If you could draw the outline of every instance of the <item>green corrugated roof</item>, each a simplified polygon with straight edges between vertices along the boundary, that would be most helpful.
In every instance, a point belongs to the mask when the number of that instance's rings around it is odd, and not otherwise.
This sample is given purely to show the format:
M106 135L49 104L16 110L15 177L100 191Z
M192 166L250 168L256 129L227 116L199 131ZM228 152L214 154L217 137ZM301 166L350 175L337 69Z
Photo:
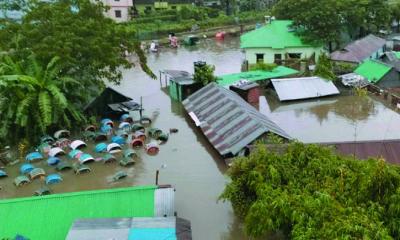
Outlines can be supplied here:
M219 76L217 81L218 85L223 86L225 86L233 84L238 81L243 79L247 80L251 82L269 79L282 77L292 75L298 73L298 71L293 69L282 66L277 67L271 71L267 71L259 70L230 74Z
M394 52L394 53L396 57L396 58L400 59L400 52Z
M378 82L390 71L392 67L380 62L373 60L368 59L361 64L360 64L354 72L362 76L372 83L376 83Z
M252 31L245 34L241 37L241 48L266 48L281 49L289 47L309 47L310 45L303 43L300 37L295 34L295 31L290 31L289 28L293 21L287 20L274 20L269 24L258 29Z
M15 237L16 234L20 234L33 240L52 240L65 239L74 220L78 218L101 218L124 217L154 217L154 192L157 186L144 186L142 187L136 187L71 193L57 194L40 197L36 197L13 199L0 201L0 237Z

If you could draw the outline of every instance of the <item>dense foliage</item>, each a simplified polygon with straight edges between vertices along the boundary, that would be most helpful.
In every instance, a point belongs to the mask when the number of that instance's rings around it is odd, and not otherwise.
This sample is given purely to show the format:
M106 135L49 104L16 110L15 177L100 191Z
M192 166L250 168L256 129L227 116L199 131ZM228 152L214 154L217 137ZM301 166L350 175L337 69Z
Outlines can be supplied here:
M319 57L318 62L315 69L314 74L314 75L319 76L326 79L330 80L334 80L336 79L336 75L333 72L333 67L331 62L327 55L323 53Z
M216 80L216 78L214 74L215 68L215 66L206 64L206 65L199 67L195 67L194 80L194 81L204 84L202 85L207 85L208 83L215 82Z
M400 239L400 167L388 165L382 159L362 161L351 158L343 157L333 153L331 149L315 145L306 145L299 143L293 143L274 151L269 151L263 146L259 146L249 157L237 158L229 171L231 181L226 187L220 198L231 201L237 215L244 218L247 233L251 236L261 236L266 233L278 231L283 231L292 239Z
M366 0L362 1L356 0L305 0L301 1L295 0L280 0L274 7L274 15L281 19L290 19L294 21L294 26L302 29L301 33L305 40L310 42L321 41L329 45L332 51L334 45L339 47L343 33L345 33L352 38L357 38L368 33L376 33L380 30L386 30L390 25L392 19L389 4L387 0Z

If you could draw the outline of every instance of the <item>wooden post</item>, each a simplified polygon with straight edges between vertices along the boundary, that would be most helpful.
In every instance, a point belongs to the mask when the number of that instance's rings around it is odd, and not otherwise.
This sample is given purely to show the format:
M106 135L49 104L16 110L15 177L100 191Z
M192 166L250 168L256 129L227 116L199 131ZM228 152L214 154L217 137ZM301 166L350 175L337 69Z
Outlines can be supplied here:
M155 183L158 187L159 174L159 170L156 170L156 178Z
M163 87L162 84L162 74L161 70L159 71L160 77L159 75L160 87L162 88Z

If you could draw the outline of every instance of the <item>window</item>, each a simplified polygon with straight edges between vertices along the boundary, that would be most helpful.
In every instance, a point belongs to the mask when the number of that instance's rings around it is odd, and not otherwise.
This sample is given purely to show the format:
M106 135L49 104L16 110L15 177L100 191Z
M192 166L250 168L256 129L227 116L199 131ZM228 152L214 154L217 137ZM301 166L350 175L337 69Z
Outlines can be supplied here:
M115 10L115 17L117 18L121 18L122 17L121 10Z
M274 62L277 64L281 64L282 60L282 54L274 54Z
M288 54L289 58L294 59L300 59L301 57L301 53L290 53Z
M264 54L256 54L256 62L259 63L259 62L263 63L264 61Z
M176 10L177 8L177 6L171 6L171 9Z

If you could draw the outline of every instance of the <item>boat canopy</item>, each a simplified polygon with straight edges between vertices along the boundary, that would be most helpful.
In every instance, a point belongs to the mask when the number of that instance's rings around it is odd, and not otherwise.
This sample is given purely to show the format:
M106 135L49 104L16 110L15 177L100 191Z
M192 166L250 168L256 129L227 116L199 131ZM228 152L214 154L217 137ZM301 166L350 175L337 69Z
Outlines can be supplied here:
M122 116L121 114L120 121L123 122L133 122L133 118L128 114L123 114Z
M103 162L105 163L109 163L117 161L116 160L116 158L111 154L107 153L103 158Z
M30 162L37 160L39 160L43 159L43 157L41 153L37 152L33 152L28 154L27 155L25 159Z
M78 163L79 164L74 164L74 166L73 166L75 174L88 173L92 170L86 165Z
M63 180L61 176L58 174L51 174L47 176L46 179L46 183L47 185L59 183Z
M76 140L74 141L70 144L70 148L74 150L77 149L82 149L80 148L86 147L86 143L84 141L80 140Z
M107 150L107 144L105 143L100 143L96 145L95 148L95 152L99 153L102 152L106 152Z
M94 132L96 131L96 126L92 125L88 125L85 129L85 131L89 131Z
M29 175L31 179L35 179L39 177L45 176L46 173L45 173L44 169L40 168L34 168L33 170L29 172Z
M14 179L14 183L17 187L30 183L30 181L28 177L23 175L22 175L20 176L19 176Z
M122 145L126 143L126 142L125 138L124 138L120 136L113 136L111 140L112 140L112 143L116 143L120 145Z
M70 137L70 131L63 129L64 130L59 130L54 133L54 137L55 139L66 138Z
M44 135L46 136L42 136L40 140L41 143L46 143L50 144L54 143L55 139L54 141L54 138L48 135Z
M114 127L114 124L112 120L108 118L103 119L101 121L101 125L109 125L110 127Z
M79 158L80 156L83 152L77 149L70 151L68 154L70 158Z
M123 157L125 158L121 159L119 163L121 166L128 167L135 164L136 162L133 158L129 157Z
M27 174L35 168L32 164L28 164L28 163L26 164L22 164L20 168L20 173L23 174Z
M161 135L163 133L162 130L161 130L157 128L151 128L149 131L150 138L151 137L157 139L159 135Z
M131 126L129 122L121 122L118 127L119 129L123 129L130 130L131 128Z
M136 152L134 150L130 149L126 149L124 152L124 157L128 157L126 158L130 157L131 158L136 157L138 156Z
M59 147L53 147L55 148L51 148L49 152L49 156L51 157L55 157L60 155L64 155L65 154L64 150Z
M140 131L144 132L145 130L144 126L140 124L133 124L131 127L131 131L133 132Z
M49 157L47 161L47 162L49 166L53 166L57 165L60 161L61 160L57 157Z
M101 132L104 133L108 133L112 131L112 127L109 125L102 125L100 129Z
M122 149L122 147L117 143L110 143L107 147L107 152L111 153L116 152L120 152Z
M94 140L96 141L94 142L107 141L107 135L104 133L100 132L96 132L95 135Z
M89 154L83 153L79 158L79 162L83 164L86 163L94 161L94 158Z
M0 178L7 177L8 175L4 170L0 170Z
M58 171L62 171L72 169L71 163L70 165L68 162L60 162L59 165L58 163L56 168Z
M128 176L126 172L122 171L119 171L113 175L113 180L116 181L120 180L127 177Z
M43 187L42 187L34 192L34 196L40 196L49 195L51 194L51 190L47 187L45 186Z

